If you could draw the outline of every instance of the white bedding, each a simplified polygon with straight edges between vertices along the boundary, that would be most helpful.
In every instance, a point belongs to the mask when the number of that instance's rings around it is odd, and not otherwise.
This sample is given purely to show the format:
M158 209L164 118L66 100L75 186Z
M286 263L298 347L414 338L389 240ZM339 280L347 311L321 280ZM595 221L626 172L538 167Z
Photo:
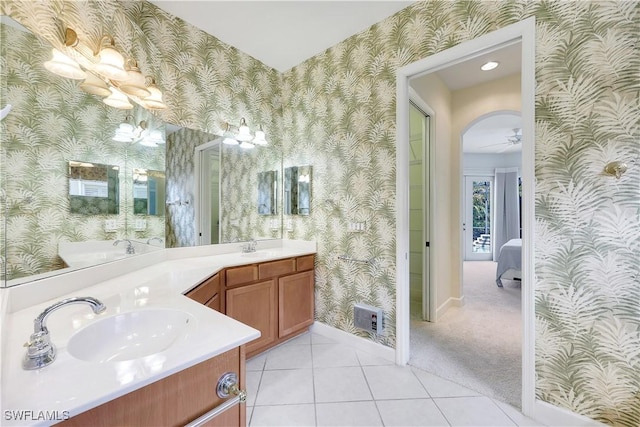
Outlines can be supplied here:
M516 270L515 277L521 277L521 274L516 274L521 272L522 258L521 251L522 243L522 239L511 239L500 248L496 273L496 283L499 287L503 287L501 279L509 270Z

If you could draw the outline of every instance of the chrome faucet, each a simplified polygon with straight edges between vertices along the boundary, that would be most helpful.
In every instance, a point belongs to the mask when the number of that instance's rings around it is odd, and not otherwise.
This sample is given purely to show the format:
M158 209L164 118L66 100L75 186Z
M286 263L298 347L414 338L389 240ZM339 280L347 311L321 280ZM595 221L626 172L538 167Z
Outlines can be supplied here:
M163 239L159 237L155 236L148 239L146 243L149 245L154 241L158 241L159 243L163 243Z
M28 348L23 361L23 369L28 370L35 370L46 366L50 364L55 360L56 354L55 346L51 343L49 332L46 326L46 319L51 313L61 307L72 304L84 303L89 304L95 314L100 314L106 310L106 306L98 300L92 297L73 297L58 302L46 308L34 321L34 332L30 337L29 342L24 345Z
M242 245L241 250L242 248L242 253L248 253L255 252L257 247L257 242L254 238L252 240Z
M116 246L121 242L128 242L128 244L126 250L126 254L131 255L131 254L135 254L135 249L132 243L129 239L122 239L120 240L116 240L113 245Z

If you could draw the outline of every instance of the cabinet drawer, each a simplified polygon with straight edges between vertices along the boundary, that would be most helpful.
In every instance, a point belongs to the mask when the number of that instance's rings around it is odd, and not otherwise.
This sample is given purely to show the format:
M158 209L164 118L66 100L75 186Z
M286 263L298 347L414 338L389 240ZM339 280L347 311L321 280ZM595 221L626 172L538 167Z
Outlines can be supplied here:
M315 255L309 255L305 256L299 257L295 260L297 260L297 271L303 271L310 270L314 269L314 261Z
M217 294L219 293L220 289L220 285L219 274L214 275L186 294L186 296L202 304L205 304Z
M226 270L226 285L229 286L246 283L252 282L258 279L258 269L256 265L247 265L249 266L244 266L232 268Z
M259 277L260 279L273 277L287 274L295 272L295 260L296 259L292 258L287 259L269 262L262 263L258 265L259 271Z

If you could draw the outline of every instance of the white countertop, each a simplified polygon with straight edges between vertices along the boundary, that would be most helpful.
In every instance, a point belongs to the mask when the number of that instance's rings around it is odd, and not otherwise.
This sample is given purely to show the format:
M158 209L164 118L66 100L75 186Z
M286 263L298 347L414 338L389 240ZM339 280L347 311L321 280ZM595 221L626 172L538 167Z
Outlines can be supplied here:
M95 274L103 273L108 279L80 289L76 283L74 290L5 315L3 329L5 333L2 349L2 425L51 425L50 420L28 421L7 420L7 411L34 411L33 418L41 411L58 411L61 417L65 410L73 416L250 341L260 336L259 331L204 306L181 295L223 268L315 253L315 243L286 245L286 240L284 244L260 244L257 252L248 254L232 253L209 254L221 250L208 247L161 250L163 259L139 269L130 260L119 266L120 261L92 268ZM168 308L186 311L196 320L190 324L185 338L162 352L132 360L117 362L89 362L76 359L67 352L67 343L74 333L95 321L109 316L149 308ZM39 370L29 371L22 369L22 359L26 350L23 346L33 331L33 320L48 306L62 299L74 296L89 296L97 298L107 306L106 312L96 316L87 305L69 305L55 311L47 318L47 326L57 351L56 360L50 365ZM113 277L112 269L124 267L129 271ZM58 281L54 285L66 289ZM66 279L73 281L71 272Z

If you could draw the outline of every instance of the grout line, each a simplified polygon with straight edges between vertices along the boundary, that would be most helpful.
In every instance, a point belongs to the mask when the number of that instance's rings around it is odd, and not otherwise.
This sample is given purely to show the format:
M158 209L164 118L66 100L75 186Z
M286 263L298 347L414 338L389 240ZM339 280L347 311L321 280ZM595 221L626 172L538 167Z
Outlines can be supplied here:
M433 403L437 406L436 407L446 421L449 425L450 426L452 426L451 422L448 419L446 415L440 407L435 399L432 398Z
M314 418L315 426L319 425L318 424L317 411L317 403L315 389L315 370L313 354L313 348L312 337L310 333L310 340L309 345L311 357L311 373L313 398Z

